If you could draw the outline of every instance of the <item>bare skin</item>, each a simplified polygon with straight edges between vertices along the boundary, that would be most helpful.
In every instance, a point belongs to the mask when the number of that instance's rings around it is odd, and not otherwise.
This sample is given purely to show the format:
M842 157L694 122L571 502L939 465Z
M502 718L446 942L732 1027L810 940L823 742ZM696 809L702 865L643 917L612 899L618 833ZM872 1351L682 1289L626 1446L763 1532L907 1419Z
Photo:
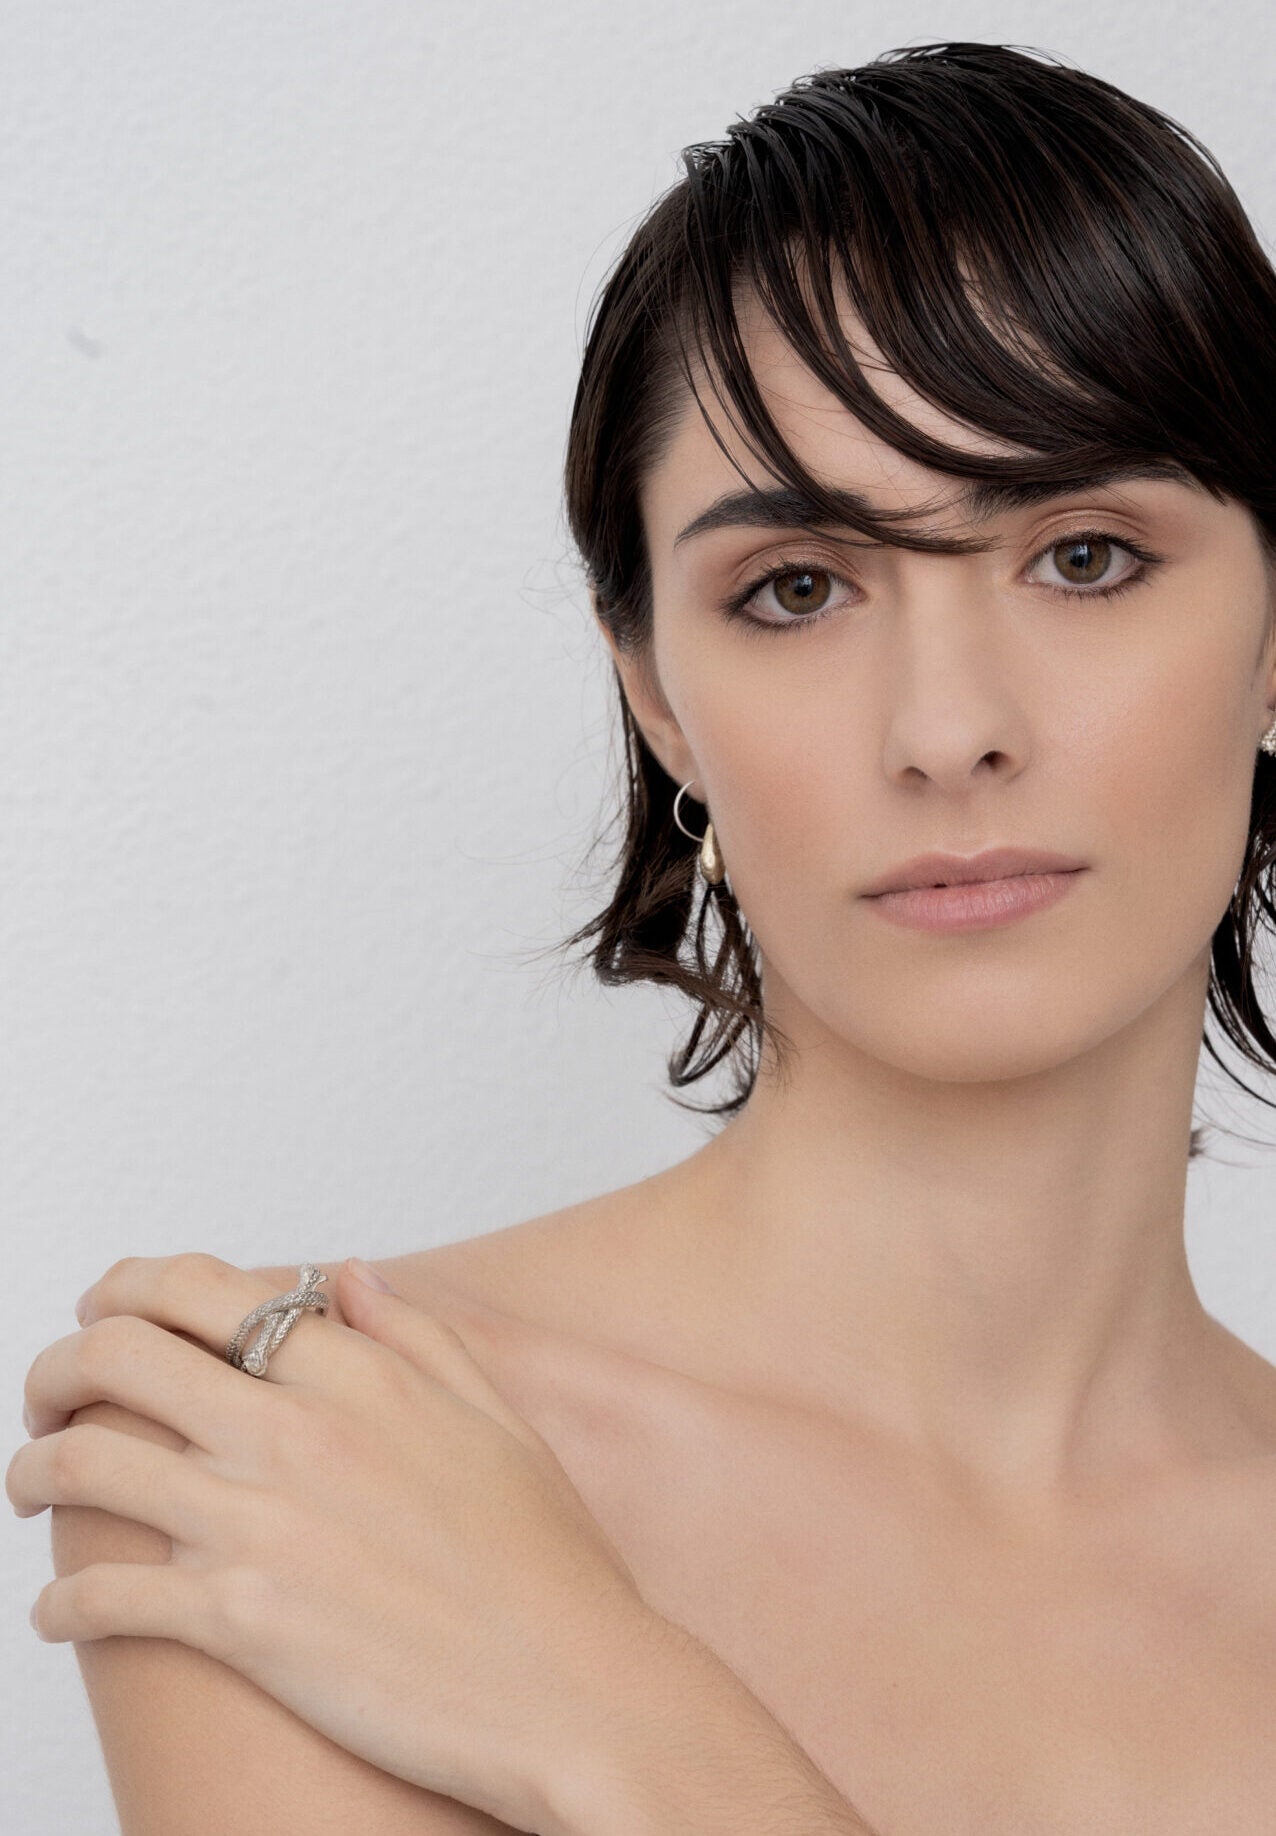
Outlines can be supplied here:
M1276 1691L1276 1378L1266 1363L1219 1327L1220 1348L1257 1431L1266 1411L1266 1451L1144 1476L1018 1514L987 1509L956 1476L918 1458L871 1423L761 1389L741 1389L714 1370L711 1312L699 1337L671 1245L708 1218L688 1208L698 1175L697 1156L649 1180L542 1219L378 1265L404 1295L453 1324L506 1398L546 1438L652 1605L723 1658L882 1836L1125 1836L1144 1829L1159 1836L1251 1836L1269 1814L1276 1773L1269 1728Z
M1211 942L1241 863L1255 753L1276 701L1271 584L1249 513L1173 480L1126 480L973 526L933 505L955 488L869 436L756 318L749 355L786 436L814 470L885 505L931 505L922 526L995 538L987 552L957 556L854 547L803 531L724 528L678 543L679 529L739 479L691 407L643 493L656 601L652 658L616 658L635 718L675 784L695 779L762 957L766 1007L797 1045L789 1081L764 1073L744 1111L695 1155L652 1179L549 1217L382 1265L401 1291L452 1316L501 1386L550 1442L654 1605L716 1649L875 1825L892 1836L1251 1832L1270 1821L1276 1762L1269 1726L1276 1697L1276 1371L1204 1311L1183 1248L1183 1192ZM1007 841L1064 849L1086 864L1065 900L1008 926L940 937L890 926L859 896L871 878L927 848L967 854ZM716 609L765 565L828 569L830 612L808 630L748 630ZM1128 538L1162 557L1126 594L1069 597L1068 538L1101 528L1113 541L1103 587L1139 573ZM981 445L885 372L874 379L895 404L954 443ZM750 603L761 620L781 626L791 605L764 586Z

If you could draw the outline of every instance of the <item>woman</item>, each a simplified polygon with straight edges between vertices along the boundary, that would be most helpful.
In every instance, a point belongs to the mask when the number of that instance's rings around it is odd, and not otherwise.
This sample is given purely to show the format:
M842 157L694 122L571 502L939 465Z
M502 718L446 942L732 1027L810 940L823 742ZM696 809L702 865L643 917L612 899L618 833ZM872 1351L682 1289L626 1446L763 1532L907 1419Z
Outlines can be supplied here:
M601 979L668 982L700 1008L670 1075L682 1087L729 1061L738 1075L718 1133L681 1165L565 1212L382 1265L392 1297L327 1268L340 1305L295 1330L258 1386L207 1361L256 1302L314 1302L313 1270L236 1270L211 1258L118 1263L87 1296L85 1329L42 1352L27 1383L33 1438L9 1467L15 1509L58 1508L57 1577L36 1605L43 1635L77 1641L126 1831L237 1828L251 1806L276 1829L648 1831L1251 1832L1270 1822L1276 1682L1276 1371L1204 1311L1183 1255L1183 1199L1205 1006L1257 1066L1276 1058L1252 974L1276 844L1273 397L1276 281L1231 189L1185 130L1087 74L996 45L920 46L799 82L720 142L687 150L685 178L648 214L608 282L591 327L568 446L567 505L619 683L628 749L627 832L612 901L584 932Z

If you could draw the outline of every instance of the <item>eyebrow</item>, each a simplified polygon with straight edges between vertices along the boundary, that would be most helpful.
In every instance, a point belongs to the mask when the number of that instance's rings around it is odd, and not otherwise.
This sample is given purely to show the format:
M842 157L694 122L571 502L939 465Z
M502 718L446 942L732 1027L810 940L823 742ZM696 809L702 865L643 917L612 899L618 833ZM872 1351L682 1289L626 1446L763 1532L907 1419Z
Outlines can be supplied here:
M971 480L955 500L976 525L1000 514L1089 489L1143 479L1168 480L1199 490L1199 482L1186 468L1171 460L1134 461L1065 480ZM730 527L787 528L830 525L828 517L806 495L788 486L737 490L717 498L682 529L674 539L673 547L698 535ZM872 520L881 514L864 495L848 488L830 485L827 494L845 513L843 520L852 528L858 516Z

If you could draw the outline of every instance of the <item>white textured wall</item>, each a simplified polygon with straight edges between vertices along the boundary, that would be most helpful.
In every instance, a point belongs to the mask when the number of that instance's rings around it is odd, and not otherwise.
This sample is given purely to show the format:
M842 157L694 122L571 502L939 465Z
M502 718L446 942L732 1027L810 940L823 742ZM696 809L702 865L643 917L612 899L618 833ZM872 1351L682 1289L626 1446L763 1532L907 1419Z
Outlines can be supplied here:
M0 1207L10 1248L3 1369L11 1452L21 1441L20 1384L37 1349L74 1328L73 1298L117 1256L203 1246L241 1263L388 1254L494 1227L626 1182L692 1151L703 1130L659 1095L676 1010L650 990L608 994L525 959L596 909L579 867L608 785L609 675L589 625L559 510L559 468L586 311L595 286L640 212L677 175L676 155L816 65L858 62L911 39L978 37L1056 50L1179 116L1216 150L1262 229L1276 224L1270 96L1276 21L1269 6L1178 0L1027 5L694 3L485 5L469 0L223 0L208 7L147 0L8 0L0 7L1 555L0 650ZM111 1803L72 1648L37 1642L25 1614L51 1570L46 1519L4 1519L0 1827L36 1836L113 1831ZM1273 1161L1237 1150L1254 1168L1203 1167L1190 1180L1190 1250L1206 1304L1276 1358ZM1261 1134L1268 1114L1250 1105L1235 1118Z

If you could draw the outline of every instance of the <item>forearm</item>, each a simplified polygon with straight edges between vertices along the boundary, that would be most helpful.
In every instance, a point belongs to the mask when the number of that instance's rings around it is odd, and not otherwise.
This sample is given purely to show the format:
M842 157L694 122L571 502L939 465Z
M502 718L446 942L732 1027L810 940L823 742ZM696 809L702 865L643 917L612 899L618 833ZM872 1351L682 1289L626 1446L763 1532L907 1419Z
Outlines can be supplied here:
M653 1623L652 1635L599 1690L602 1719L596 1739L568 1756L546 1795L549 1813L541 1836L876 1836L870 1827L729 1667L683 1630L662 1620Z

